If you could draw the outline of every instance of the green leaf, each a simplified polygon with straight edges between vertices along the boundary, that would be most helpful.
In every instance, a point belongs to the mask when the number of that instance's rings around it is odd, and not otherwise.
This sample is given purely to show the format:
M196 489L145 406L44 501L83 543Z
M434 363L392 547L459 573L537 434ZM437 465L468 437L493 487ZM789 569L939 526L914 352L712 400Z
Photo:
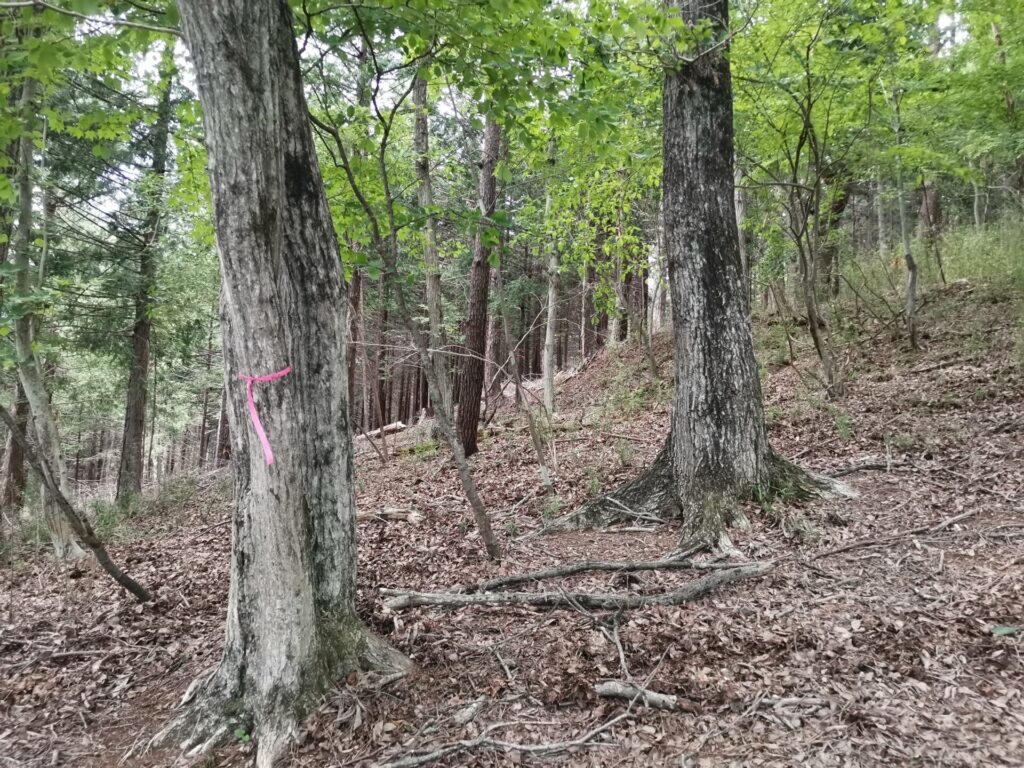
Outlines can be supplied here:
M1014 635L1021 631L1021 627L1005 625L996 625L991 630L992 635L996 637L1002 637Z

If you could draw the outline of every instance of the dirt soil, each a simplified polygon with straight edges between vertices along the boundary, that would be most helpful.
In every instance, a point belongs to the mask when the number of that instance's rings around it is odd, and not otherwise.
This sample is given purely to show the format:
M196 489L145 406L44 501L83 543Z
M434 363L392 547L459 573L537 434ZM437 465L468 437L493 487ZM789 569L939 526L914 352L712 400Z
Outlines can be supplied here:
M374 678L341 682L312 716L284 764L303 767L378 765L440 751L439 765L696 766L1024 765L1024 378L1011 301L962 283L929 295L923 307L924 350L913 354L885 328L869 326L845 346L851 390L843 400L826 403L813 380L814 360L801 340L795 366L778 364L780 349L758 350L768 367L765 396L773 444L782 454L821 472L842 472L859 497L750 510L751 527L731 534L744 559L775 562L765 578L728 586L693 604L621 613L507 607L385 609L378 588L440 589L489 577L589 559L654 559L677 545L677 525L635 525L546 536L531 535L549 518L636 474L657 450L668 428L669 387L649 382L640 351L603 356L563 383L556 435L558 500L544 497L525 426L509 406L499 412L472 463L507 555L499 567L485 561L451 463L415 430L392 441L402 452L384 467L371 451L360 458L358 500L360 511L418 511L419 522L374 518L360 523L360 609L366 623L413 659L416 669L406 678L378 687ZM72 572L31 550L0 574L0 766L239 766L251 748L244 738L213 755L188 761L171 752L142 752L147 738L169 717L189 681L219 658L226 601L230 502L225 477L207 476L173 509L132 521L110 549L159 599L137 606L90 566ZM683 570L628 575L599 572L546 584L544 588L644 593L670 589L694 578ZM592 685L607 679L631 679L679 699L672 713L597 697ZM665 372L671 344L661 337L656 348ZM778 328L758 332L778 339Z

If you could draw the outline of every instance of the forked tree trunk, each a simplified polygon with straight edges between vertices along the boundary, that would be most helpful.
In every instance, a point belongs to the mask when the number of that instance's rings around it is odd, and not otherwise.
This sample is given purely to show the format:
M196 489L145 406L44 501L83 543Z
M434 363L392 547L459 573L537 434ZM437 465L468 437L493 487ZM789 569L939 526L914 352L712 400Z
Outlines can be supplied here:
M671 294L676 368L672 424L667 444L646 474L586 506L576 515L585 523L624 513L663 516L677 512L683 517L684 538L704 544L728 544L724 527L740 518L739 502L784 486L810 487L814 479L775 456L769 444L764 422L759 381L747 311L734 203L732 94L726 45L728 9L727 0L677 0L676 5L688 26L708 21L714 34L691 63L666 71L663 92L663 179L666 246Z
M270 768L300 719L334 681L356 669L396 661L385 645L362 627L355 610L356 550L352 452L347 398L346 297L334 228L329 213L307 115L291 12L286 0L186 0L180 4L184 35L194 60L205 128L223 291L222 329L235 476L231 574L225 647L220 665L190 689L191 707L158 740L180 739L184 748L212 746L241 728L256 741L258 768ZM288 367L291 371L277 380L252 384L257 408L273 453L273 464L266 459L247 410L246 386L238 376L272 374Z
M485 239L485 222L481 222L474 240L474 252L470 275L469 302L465 327L465 355L463 359L457 424L458 434L467 457L477 453L477 438L484 378L490 274L489 249ZM493 118L488 116L485 129L479 183L479 213L485 219L492 217L496 207L496 180L494 175L499 152L500 128Z
M163 203L162 187L167 164L170 123L172 115L171 93L173 81L173 60L169 44L161 74L166 77L151 138L153 189L143 189L144 194L150 195L149 208L144 225L145 242L138 253L138 282L134 300L134 322L132 334L132 354L127 389L122 444L115 499L118 504L125 505L141 491L144 469L144 444L150 349L152 296L156 274L156 250Z

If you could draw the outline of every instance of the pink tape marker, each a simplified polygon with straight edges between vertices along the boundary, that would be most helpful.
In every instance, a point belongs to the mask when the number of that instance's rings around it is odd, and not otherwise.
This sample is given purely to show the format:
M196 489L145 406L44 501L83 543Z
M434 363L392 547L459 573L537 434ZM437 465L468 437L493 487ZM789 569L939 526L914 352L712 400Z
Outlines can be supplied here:
M281 378L291 372L291 367L289 366L275 373L263 376L251 376L244 374L239 374L240 379L246 380L246 386L249 412L254 427L263 449L267 465L272 465L274 461L273 453L256 408L253 396L253 382L270 382Z

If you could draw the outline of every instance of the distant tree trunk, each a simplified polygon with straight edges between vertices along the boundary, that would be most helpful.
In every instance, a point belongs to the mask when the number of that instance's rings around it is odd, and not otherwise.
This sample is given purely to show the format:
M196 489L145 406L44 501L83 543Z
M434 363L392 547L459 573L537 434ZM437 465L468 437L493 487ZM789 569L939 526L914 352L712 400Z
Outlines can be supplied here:
M413 86L413 97L416 114L414 132L414 144L418 185L417 197L419 206L426 216L424 231L424 261L426 270L425 291L428 318L430 355L441 390L440 395L447 413L452 413L452 396L443 349L446 342L443 326L443 304L439 256L437 248L435 219L432 210L434 205L430 167L429 147L428 86L426 79L417 72Z
M208 429L209 413L209 386L207 382L202 389L201 398L201 417L198 432L198 441L196 467L201 470L205 465L208 451L210 434ZM212 366L213 352L213 339L215 315L211 312L210 322L205 357L204 378L208 383Z
M158 741L207 748L243 729L255 741L257 768L271 768L298 723L324 690L354 670L395 663L385 644L363 628L355 608L356 542L353 467L347 397L346 298L337 242L309 127L292 17L286 0L185 0L179 4L184 35L193 58L204 121L224 297L222 324L236 485L225 649L219 666L189 691L195 697L189 709L159 736ZM281 379L252 385L259 415L274 452L273 467L265 460L248 413L246 386L237 376L271 374L288 366L292 370Z
M847 207L850 197L851 185L845 184L834 191L825 215L819 217L815 225L818 230L816 236L818 248L819 271L820 281L826 297L836 298L840 291L840 272L838 244L835 235L841 218Z
M151 309L156 269L156 251L163 205L162 184L166 171L170 130L172 115L171 93L174 75L173 68L172 46L167 45L161 73L165 80L150 141L152 156L151 172L156 188L146 192L152 196L144 225L145 242L138 253L138 283L134 299L134 324L132 334L132 355L128 381L122 444L115 499L119 505L126 505L133 496L141 492L144 468L144 445L151 331L152 327Z
M549 237L547 245L547 315L546 319L543 364L544 405L549 417L554 414L556 409L554 380L555 376L555 350L558 316L559 260L556 244ZM551 193L548 189L545 207L545 221L549 220L551 204Z
M581 296L580 319L580 353L581 361L584 361L596 352L596 343L595 312L593 296L593 286L596 279L596 274L593 267L589 266L581 270Z
M885 264L888 256L888 240L886 226L886 222L884 200L884 186L880 173L876 179L875 188L875 205L877 236L877 246L880 263Z
M500 327L500 312L493 312L489 316L486 347L487 347L485 374L485 382L488 388L487 397L491 398L501 392L504 382L502 374L503 367L507 354L503 337ZM492 295L498 295L497 284L500 279L500 267L491 270L491 285L489 290Z
M902 170L898 169L896 182L897 186L898 206L903 256L907 272L905 298L904 317L911 348L915 350L919 349L916 315L916 293L918 277L918 268L911 249L910 227L907 206L906 193L902 177Z
M46 467L56 485L67 498L72 496L56 421L34 344L35 314L30 311L21 315L15 322L15 341L18 375L29 406L41 464ZM33 193L34 142L32 130L35 124L35 101L39 84L30 76L24 80L19 108L23 122L23 132L18 142L17 186L19 211L17 232L14 244L14 264L16 268L16 291L19 296L28 296L33 288L32 271L29 256L33 241ZM44 515L57 559L78 560L85 556L66 517L51 505L44 505Z
M20 444L11 432L6 441L3 457L2 482L0 486L0 511L12 511L21 508L27 478L24 453ZM29 405L20 383L15 386L14 405L14 416L19 429L26 433L29 416Z
M783 479L810 482L810 478L776 457L769 444L764 423L759 380L746 304L734 205L732 94L727 49L728 9L726 0L675 0L687 25L710 22L713 35L687 64L666 70L663 92L663 138L666 245L671 289L676 371L671 432L665 448L645 475L587 506L582 515L609 504L606 500L627 499L630 510L681 513L687 540L729 547L725 526L742 518L739 502L784 486Z
M490 276L489 248L485 236L485 222L482 222L474 239L474 254L470 273L469 304L465 326L465 340L466 354L463 360L457 423L458 434L468 458L477 452L477 435L483 386ZM492 116L488 116L485 128L479 183L479 210L485 221L493 216L496 204L496 180L494 174L499 151L500 129Z
M227 387L222 389L220 413L218 421L217 436L217 442L214 457L214 467L222 467L227 465L231 458L231 446L227 394Z
M361 392L365 392L365 386L360 387L361 382L365 385L365 366L359 366L360 361L364 359L365 355L361 342L362 338L362 293L363 275L360 267L355 267L349 288L348 366L348 392L353 421L364 428L368 428L367 420L365 416L365 404Z
M742 186L743 176L742 169L737 165L734 170L736 223L739 235L739 248L744 286L744 295L749 313L751 304L752 290L752 279L751 258L752 250L749 233L746 228L746 192Z
M984 200L983 191L983 187L976 183L972 183L973 191L973 216L975 228L980 231L983 227L985 222L985 213L987 205Z
M926 252L933 257L943 285L947 283L943 264L939 239L941 232L941 205L938 191L933 181L925 180L922 185L922 197L919 216L921 232L921 239L925 246Z

